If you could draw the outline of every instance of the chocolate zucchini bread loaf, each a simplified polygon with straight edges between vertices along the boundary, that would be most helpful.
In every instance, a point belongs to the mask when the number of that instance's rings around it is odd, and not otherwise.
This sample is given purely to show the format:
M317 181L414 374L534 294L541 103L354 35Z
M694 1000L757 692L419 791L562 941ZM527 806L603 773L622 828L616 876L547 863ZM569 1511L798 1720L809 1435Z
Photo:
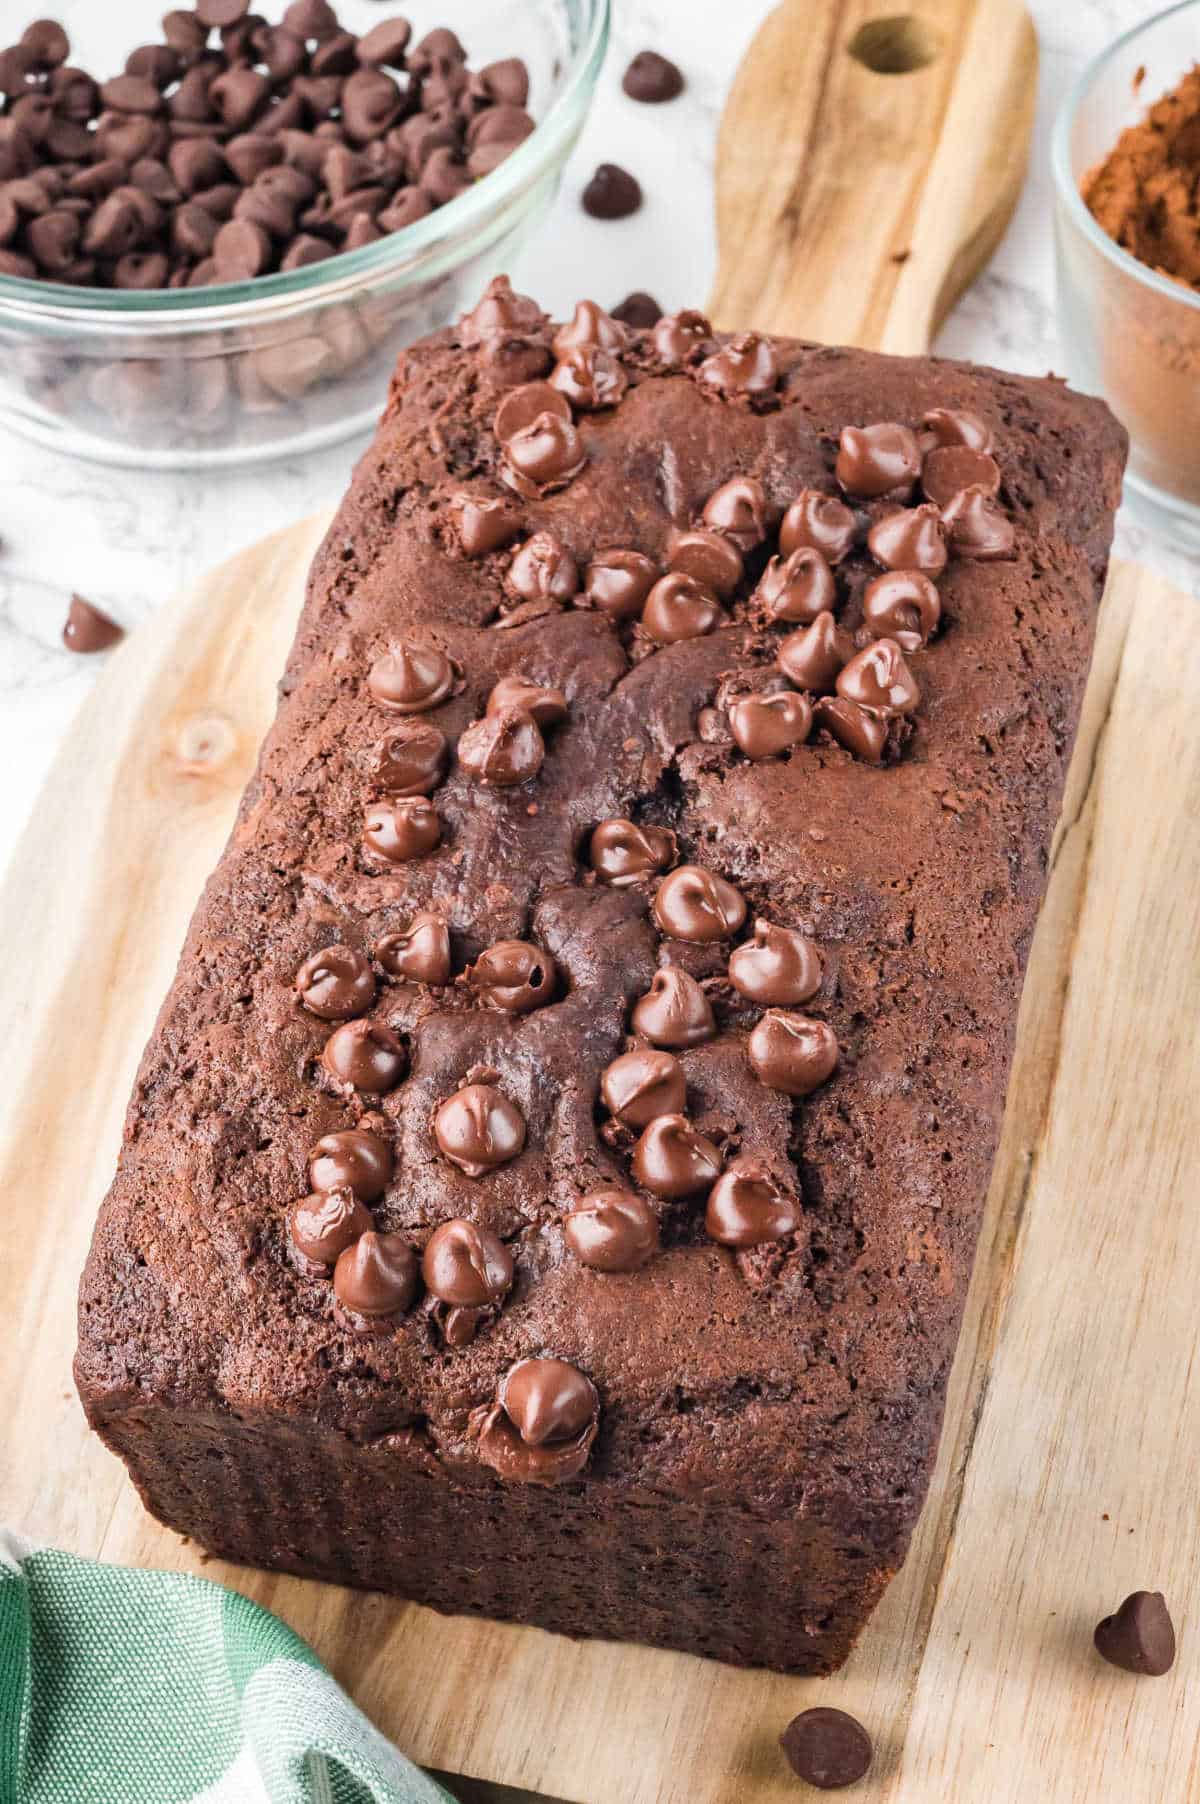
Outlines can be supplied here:
M1084 685L1123 462L1124 435L1102 406L1049 381L713 331L693 312L634 333L586 302L560 327L499 280L469 316L404 355L378 436L317 559L271 733L141 1066L119 1165L83 1276L77 1377L88 1415L160 1518L223 1556L567 1632L648 1641L744 1663L820 1673L842 1662L904 1552L927 1486L1005 1091L1021 983Z

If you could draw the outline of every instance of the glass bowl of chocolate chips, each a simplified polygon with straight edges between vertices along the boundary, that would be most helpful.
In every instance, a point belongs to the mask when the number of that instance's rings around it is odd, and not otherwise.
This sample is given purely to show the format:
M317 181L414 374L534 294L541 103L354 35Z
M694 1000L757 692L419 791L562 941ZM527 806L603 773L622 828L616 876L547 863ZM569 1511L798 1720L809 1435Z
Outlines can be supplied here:
M421 0L397 13L388 0L258 0L199 0L162 14L162 0L61 0L55 17L33 20L5 44L14 19L7 7L0 52L0 414L16 431L73 454L131 466L218 468L300 453L366 431L379 415L396 355L407 342L447 322L476 296L550 204L591 101L607 41L610 0Z

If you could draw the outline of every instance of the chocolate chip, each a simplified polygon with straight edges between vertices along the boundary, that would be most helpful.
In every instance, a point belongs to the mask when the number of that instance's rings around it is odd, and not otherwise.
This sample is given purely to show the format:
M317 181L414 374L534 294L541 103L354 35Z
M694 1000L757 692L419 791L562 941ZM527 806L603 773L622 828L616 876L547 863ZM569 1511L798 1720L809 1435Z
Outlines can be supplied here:
M31 59L31 66L44 71L56 68L65 63L70 50L69 38L63 27L56 20L42 19L31 24L23 31L20 41L20 47Z
M201 24L194 11L179 9L167 12L162 20L162 30L167 44L185 58L193 57L203 51L207 42L208 32L206 27Z
M170 269L169 261L166 255L160 252L130 252L118 260L113 270L112 281L115 288L130 291L150 291L165 288L168 284Z
M359 70L348 78L340 89L339 98L346 133L352 142L363 144L382 136L401 117L404 101L396 82L381 69L366 68Z
M541 333L547 317L532 298L514 293L507 275L493 277L477 305L460 319L459 328L461 342L467 346L485 345L498 339L535 336Z
M565 487L585 466L587 457L574 426L555 412L543 411L531 423L504 441L501 478L518 493L528 498L534 498Z
M577 1202L563 1220L564 1237L575 1256L585 1267L605 1273L625 1273L640 1269L660 1249L659 1219L647 1201L631 1192L612 1187L590 1192Z
M339 1304L351 1314L372 1319L389 1318L408 1310L416 1295L418 1282L417 1258L411 1247L398 1232L381 1234L369 1229L339 1256L334 1271L334 1293Z
M325 1020L345 1020L365 1013L373 1004L377 986L368 959L359 951L346 945L334 944L310 955L300 966L295 976L294 985L299 1000L309 1012Z
M751 1064L761 1081L767 1086L793 1096L805 1096L828 1079L837 1064L839 1043L827 1023L772 1007L763 1015L751 1033L747 1049Z
M743 575L743 558L736 545L720 534L702 528L673 532L670 542L669 559L671 570L683 574L720 596L730 596L737 587Z
M933 449L924 455L921 471L921 486L928 500L940 508L946 507L961 490L977 485L992 497L999 492L1001 477L999 466L989 454L961 446L948 446Z
M865 1775L871 1764L873 1750L870 1737L858 1721L846 1713L829 1707L818 1707L801 1713L789 1723L780 1738L785 1755L797 1776L806 1783L819 1789L838 1789L854 1784Z
M507 586L519 598L526 601L569 601L579 590L579 575L577 561L559 538L547 531L535 534L522 545L511 562L506 577Z
M196 0L195 15L198 21L207 31L223 29L235 24L244 18L249 9L249 0Z
M731 702L728 709L728 720L735 742L747 758L756 761L777 756L808 739L812 726L812 706L805 697L790 690L767 695L756 694L738 698Z
M884 515L872 525L868 535L868 548L876 561L891 570L918 571L932 578L940 574L947 564L946 538L939 510L926 502L914 508L903 508Z
M659 645L668 645L698 637L713 631L724 618L717 595L692 576L680 571L672 571L656 582L647 598L641 617L641 627L645 634Z
M319 41L337 33L339 26L337 15L327 0L293 0L283 13L283 25L302 39Z
M836 685L838 695L885 719L910 714L919 706L920 692L899 646L894 640L883 638L859 651L839 673Z
M451 692L454 682L454 671L450 661L438 648L410 641L394 641L386 653L373 662L367 678L367 685L373 700L380 706L390 711L406 714L425 711L439 705Z
M535 381L522 384L509 391L499 405L493 419L493 429L497 438L502 445L519 433L530 427L543 415L549 413L568 423L573 419L569 400L547 382Z
M458 745L458 762L468 774L489 787L508 788L530 781L540 770L546 753L540 729L533 718L521 708L507 707L477 721L461 735Z
M486 712L490 715L504 712L514 707L522 709L532 717L541 729L562 723L568 717L568 705L563 691L533 682L517 673L499 680L489 695Z
M288 1231L292 1243L305 1258L320 1266L332 1269L341 1253L374 1226L372 1215L350 1186L339 1186L325 1191L316 1191L298 1201L289 1216Z
M813 547L800 547L785 558L771 557L752 597L753 611L770 623L811 623L822 613L833 609L837 600L836 586L832 571L824 556Z
M441 838L440 820L432 804L424 797L401 797L377 803L367 809L364 821L363 841L367 849L389 863L403 863L424 855L436 848Z
M562 325L554 335L552 346L556 358L563 359L573 350L580 347L596 348L612 353L619 353L627 341L627 333L623 325L592 300L581 300L576 304L571 321Z
M474 964L467 969L462 979L484 1005L512 1014L530 1012L553 1001L557 990L557 969L551 955L529 942L511 939L497 942L485 951Z
M460 540L464 553L469 557L479 557L501 548L510 543L520 529L520 517L511 503L504 498L461 494L454 497L451 505L455 515Z
M652 341L656 356L665 364L672 367L689 362L712 336L712 328L706 317L694 310L685 310L676 314L662 316L653 328Z
M478 1178L512 1160L523 1150L526 1134L525 1120L519 1109L502 1091L490 1084L474 1083L463 1087L440 1105L434 1119L435 1139L442 1154L468 1177Z
M629 620L640 614L647 598L660 574L658 567L652 559L637 551L616 549L598 553L587 567L585 582L585 592L592 605L615 621Z
M219 278L224 281L244 281L264 272L272 262L271 240L262 227L246 219L234 219L221 226L214 241L212 253Z
M601 163L582 191L582 204L585 211L594 218L610 221L627 217L637 211L642 203L642 190L635 177L617 164Z
M702 390L722 398L757 397L774 392L778 379L778 367L774 349L768 339L755 333L745 333L737 336L721 349L701 362L697 371L697 378Z
M833 690L840 671L853 655L853 646L847 634L839 628L831 612L823 612L807 627L785 638L778 647L777 661L781 670L797 688L819 692Z
M657 1047L678 1050L700 1044L715 1037L716 1029L712 1008L702 988L690 974L675 966L667 966L656 972L649 990L635 1003L631 1016L631 1029Z
M663 935L694 943L706 943L727 938L737 931L745 920L746 904L740 893L719 875L693 863L677 867L663 879L656 893L652 912L656 923Z
M762 485L754 478L739 475L728 480L710 495L704 506L702 517L705 527L730 539L744 555L755 549L767 535L766 502Z
M316 1143L309 1155L309 1179L315 1191L329 1191L347 1187L363 1202L370 1202L382 1196L393 1175L394 1161L391 1147L376 1134L364 1129L351 1129L327 1134Z
M634 1148L631 1160L632 1173L641 1187L666 1200L679 1199L709 1188L720 1175L722 1160L718 1148L695 1128L681 1113L655 1117L644 1129Z
M124 629L93 604L76 594L71 597L66 620L62 630L62 640L67 649L80 654L88 655L109 649L124 637Z
M645 330L655 325L662 317L662 309L653 296L644 291L633 291L611 310L611 317L635 330Z
M892 639L903 651L914 652L927 643L937 628L941 617L941 606L938 592L931 579L916 569L900 569L889 571L873 580L865 590L862 603L864 624L876 637Z
M511 1252L495 1234L465 1219L453 1219L438 1226L427 1243L422 1260L422 1272L427 1290L441 1302L453 1307L479 1308L498 1305L510 1290L514 1274L514 1264Z
M126 74L111 79L100 86L100 97L103 105L116 111L154 116L162 109L162 96L156 84L145 77Z
M550 377L550 384L569 399L574 407L584 411L595 411L618 405L628 387L628 378L619 360L610 353L596 347L583 345L569 349L557 364Z
M387 935L375 946L375 956L385 973L395 978L433 986L443 986L448 982L451 972L451 949L448 928L443 918L429 911L417 913L404 929Z
M626 887L669 868L677 856L676 836L670 829L638 825L624 817L616 817L600 823L592 832L589 844L589 861L593 870L606 882L617 888Z
M642 1128L658 1115L683 1112L686 1099L686 1082L682 1067L668 1051L639 1047L615 1059L602 1071L600 1086L602 1100L612 1116L626 1126Z
M848 426L842 430L836 464L837 479L847 494L870 499L892 494L903 497L910 493L921 471L921 454L915 433L908 426L894 422L883 422L863 427Z
M1114 1614L1103 1619L1095 1629L1094 1639L1097 1650L1108 1663L1130 1673L1146 1676L1161 1676L1167 1673L1174 1663L1176 1648L1174 1627L1163 1594L1158 1592L1138 1591L1128 1596Z
M758 918L755 922L751 939L734 949L730 956L728 974L731 983L738 993L759 1006L780 1006L795 1005L809 1000L821 986L822 958L812 941L799 932Z
M397 796L428 795L436 788L444 773L448 755L447 741L443 733L431 723L414 719L401 721L376 743L371 754L368 768L372 783L386 794Z
M284 147L277 138L261 133L244 133L232 138L223 148L224 160L239 182L246 186L252 185L266 169L276 166L283 160Z
M393 1089L402 1079L407 1068L407 1055L402 1042L383 1024L361 1019L344 1022L331 1036L322 1052L322 1063L326 1071L336 1082L364 1095L381 1095Z
M824 696L814 706L814 718L817 726L825 728L839 744L863 760L878 763L882 758L887 736L887 723L884 718L843 697Z
M357 52L359 63L365 67L387 65L400 69L404 67L405 52L411 38L411 25L405 18L397 16L380 22L363 35L358 41Z
M938 408L923 414L922 423L924 428L922 449L928 450L936 446L964 446L978 452L989 453L993 447L993 434L990 426L978 416L970 411Z
M134 248L141 236L143 228L140 214L127 195L121 192L114 192L101 203L87 225L83 240L83 248L88 254L115 260Z
M720 1244L733 1248L747 1248L781 1241L796 1233L802 1224L799 1198L780 1179L762 1158L752 1154L741 1156L732 1162L717 1180L708 1197L705 1224L708 1235Z
M684 81L681 71L673 62L656 52L648 50L639 53L632 59L623 76L622 85L625 94L635 101L656 104L668 101L678 96L683 91Z
M1011 557L1015 543L1013 523L999 509L983 487L971 486L959 492L942 510L942 519L952 552L960 556L980 561L992 561Z
M596 1431L600 1403L594 1386L582 1372L562 1359L544 1357L522 1360L508 1370L502 1382L497 1403L480 1417L479 1426L479 1458L509 1481L552 1484L575 1476L585 1465Z

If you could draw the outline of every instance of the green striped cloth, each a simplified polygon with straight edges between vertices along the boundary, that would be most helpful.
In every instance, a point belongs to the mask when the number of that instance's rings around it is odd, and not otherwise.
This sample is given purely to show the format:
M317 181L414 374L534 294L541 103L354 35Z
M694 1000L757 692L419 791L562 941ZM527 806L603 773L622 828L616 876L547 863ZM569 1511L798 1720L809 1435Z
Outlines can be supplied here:
M112 1567L30 1544L0 1529L0 1804L452 1804L448 1794L397 1752L340 1690L308 1646L277 1618L240 1595L189 1575Z

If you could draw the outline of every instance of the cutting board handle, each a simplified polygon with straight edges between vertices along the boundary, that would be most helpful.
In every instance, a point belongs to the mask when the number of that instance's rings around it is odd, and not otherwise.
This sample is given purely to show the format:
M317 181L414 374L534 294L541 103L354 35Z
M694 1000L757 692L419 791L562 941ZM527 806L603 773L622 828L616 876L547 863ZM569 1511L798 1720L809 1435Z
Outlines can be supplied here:
M719 266L709 312L718 327L761 330L902 353L925 353L952 304L987 263L1016 205L1026 169L1034 114L1038 58L1036 35L1021 0L891 0L893 15L874 18L858 0L784 0L761 26L737 73L723 116L717 148L716 189Z

